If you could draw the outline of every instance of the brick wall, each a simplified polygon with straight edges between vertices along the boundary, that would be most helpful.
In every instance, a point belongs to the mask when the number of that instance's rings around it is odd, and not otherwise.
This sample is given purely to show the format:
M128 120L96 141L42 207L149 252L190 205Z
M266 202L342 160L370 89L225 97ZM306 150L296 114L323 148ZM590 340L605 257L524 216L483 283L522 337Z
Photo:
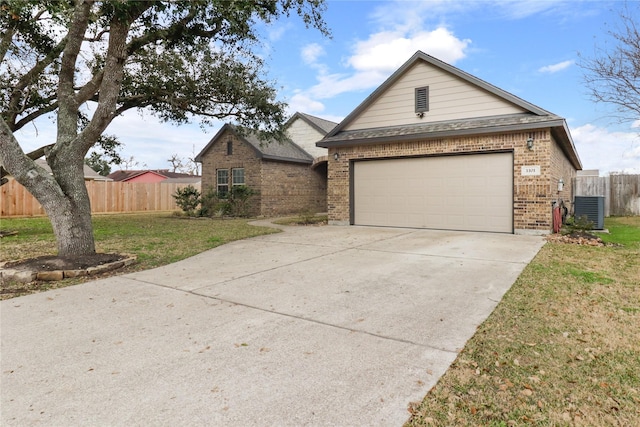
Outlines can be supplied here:
M255 150L249 145L238 138L231 132L227 132L221 135L216 143L212 145L209 149L202 157L202 192L205 193L210 189L216 190L217 169L221 169L244 168L245 178L245 185L254 190L259 190L262 182L262 168L261 161L257 156ZM252 198L251 205L253 207L251 215L260 215L261 194L259 194ZM231 139L233 146L232 155L227 155L227 142ZM231 181L231 172L228 177Z
M261 194L262 198L261 214L265 216L274 216L286 214L296 214L307 211L314 212L324 212L326 208L326 167L322 164L313 169L307 164L263 161Z
M551 159L551 193L555 195L555 197L563 201L569 212L573 212L573 181L576 177L577 173L565 155L558 143L554 140L552 144ZM564 183L563 190L558 192L558 183L561 178Z
M329 156L328 178L330 183L327 196L329 220L335 224L348 224L350 217L350 160L369 158L380 158L461 153L504 150L513 151L514 155L514 228L517 232L525 230L548 232L552 226L551 201L556 199L557 191L551 191L552 184L557 188L557 181L553 181L559 167L570 176L571 166L552 139L549 129L542 129L533 131L488 135L449 138L443 139L334 148L330 149ZM540 166L540 175L532 176L522 176L522 166ZM534 137L534 150L528 150L526 142L529 137ZM339 152L339 161L333 159L335 152ZM565 186L565 191L570 191L569 186ZM553 166L551 159L553 155L554 159Z
M304 211L319 212L326 212L326 165L321 164L313 168L309 164L264 160L259 159L255 150L249 145L238 138L231 132L225 132L209 149L202 157L202 188L203 194L211 188L216 189L217 169L245 168L245 184L260 193L251 199L252 215L273 216L293 213L297 214ZM233 144L233 151L231 155L227 155L227 143L230 139Z

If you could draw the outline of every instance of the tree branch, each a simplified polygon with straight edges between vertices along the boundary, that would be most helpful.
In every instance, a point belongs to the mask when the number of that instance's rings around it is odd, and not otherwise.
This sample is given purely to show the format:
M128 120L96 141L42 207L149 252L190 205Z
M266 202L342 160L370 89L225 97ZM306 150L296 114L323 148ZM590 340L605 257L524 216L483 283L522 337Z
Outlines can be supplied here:
M62 55L61 65L59 74L58 95L58 104L59 104L57 125L58 133L58 142L68 141L77 135L77 114L78 104L75 99L74 82L76 63L88 24L92 1L86 0L77 3L69 26L68 39Z
M102 82L104 75L104 70L100 70L95 74L90 81L86 83L83 87L78 90L76 96L76 101L79 105L89 100L92 100L99 88Z
M12 131L16 131L20 129L29 123L41 116L56 110L58 107L57 101L50 104L45 107L42 107L35 111L22 118L17 122L11 126ZM49 99L46 101L51 101L55 99L55 97Z

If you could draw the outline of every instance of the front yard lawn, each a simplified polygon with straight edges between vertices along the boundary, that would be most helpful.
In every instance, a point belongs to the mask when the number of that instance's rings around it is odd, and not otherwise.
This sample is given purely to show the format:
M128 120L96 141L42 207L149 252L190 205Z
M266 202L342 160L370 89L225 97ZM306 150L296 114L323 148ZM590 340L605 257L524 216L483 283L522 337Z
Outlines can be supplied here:
M612 234L602 236L603 240L624 246L593 247L548 242L526 268L489 318L482 324L451 367L424 399L408 408L413 414L407 426L518 426L527 425L550 426L640 426L640 217L607 218L605 225Z
M191 219L183 217L173 216L167 213L97 215L93 216L94 234L98 252L135 254L138 262L126 268L106 274L119 274L153 268L175 262L229 242L279 231L275 229L249 225L247 219ZM50 222L47 217L35 218L1 219L1 230L18 231L15 235L0 238L0 261L10 261L56 254L56 245ZM28 285L13 283L3 283L0 298L5 299L38 291L76 284L89 279L68 279L58 282L41 282Z

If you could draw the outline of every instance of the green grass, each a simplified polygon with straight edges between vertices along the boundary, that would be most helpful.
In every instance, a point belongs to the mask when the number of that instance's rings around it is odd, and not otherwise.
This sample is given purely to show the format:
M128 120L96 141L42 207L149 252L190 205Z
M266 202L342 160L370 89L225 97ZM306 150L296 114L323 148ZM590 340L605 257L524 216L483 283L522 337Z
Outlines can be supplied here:
M640 424L640 217L607 218L606 225L612 234L602 236L609 242L624 245L600 247L582 246L548 242L527 267L488 319L481 325L450 368L423 400L410 406L413 415L406 425L413 426L517 426L524 425L547 426L635 426Z
M275 224L284 225L312 225L317 224L319 225L326 224L328 219L327 215L323 215L311 213L302 213L297 216L284 218L274 221Z
M636 217L611 217L606 220L605 226L609 230L609 234L605 233L601 233L597 234L606 242L611 243L621 244L628 247L640 248L640 228L633 224L637 223Z
M98 215L93 217L94 235L98 252L135 254L138 263L118 273L143 270L172 263L232 241L277 232L276 229L249 225L247 219L194 219L166 214L151 213L141 214ZM48 218L0 219L0 229L18 231L18 235L0 238L0 262L24 259L38 256L55 254L57 250L52 228ZM68 279L54 286L63 286L78 283L80 279ZM16 295L4 292L3 298ZM30 293L39 289L29 289Z

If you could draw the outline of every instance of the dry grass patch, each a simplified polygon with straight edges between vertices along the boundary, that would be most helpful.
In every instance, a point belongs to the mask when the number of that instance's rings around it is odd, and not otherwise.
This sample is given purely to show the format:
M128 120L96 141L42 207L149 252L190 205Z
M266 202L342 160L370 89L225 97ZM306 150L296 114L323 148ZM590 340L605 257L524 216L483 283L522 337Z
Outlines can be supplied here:
M98 252L135 254L138 262L123 269L97 276L92 276L91 280L104 276L143 270L160 266L175 262L232 241L277 232L276 229L249 225L247 219L192 219L166 214L151 213L147 214L133 214L101 215L93 217L94 233ZM13 261L45 255L52 255L56 253L56 244L48 218L22 218L20 219L2 219L1 228L18 232L18 234L0 239L0 261ZM77 284L90 279L84 278L64 279L58 282L35 282L30 284L2 283L0 299L5 299L34 292Z
M522 274L489 318L482 324L451 367L420 405L412 406L413 415L407 425L455 426L460 425L505 426L517 425L640 426L640 239L628 238L640 231L640 217L608 219L607 225L613 234L602 238L607 241L621 243L625 246L595 247L547 243Z

